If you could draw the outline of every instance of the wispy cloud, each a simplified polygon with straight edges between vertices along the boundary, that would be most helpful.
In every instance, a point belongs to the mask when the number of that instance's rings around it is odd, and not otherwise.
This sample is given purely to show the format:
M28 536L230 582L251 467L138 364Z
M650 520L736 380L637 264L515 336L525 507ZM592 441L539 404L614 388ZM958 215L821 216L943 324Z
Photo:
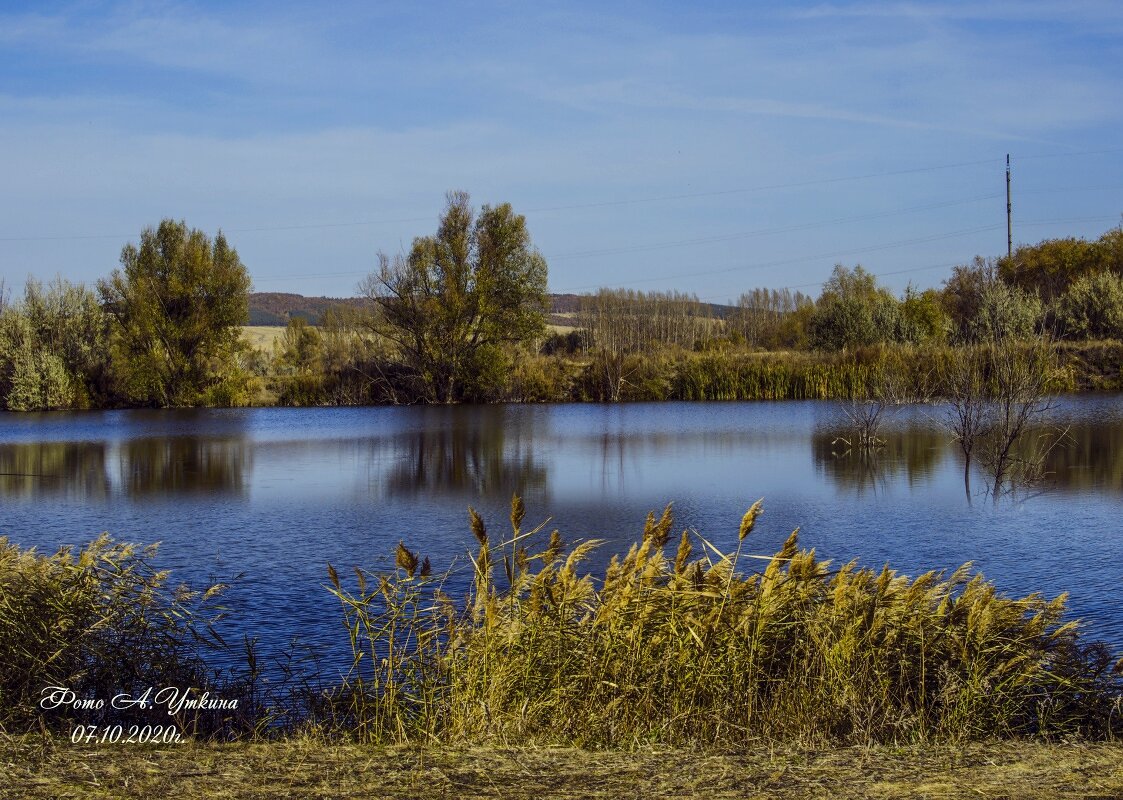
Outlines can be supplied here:
M533 216L534 230L547 250L617 250L646 240L717 238L750 218L777 227L883 205L895 189L795 194L721 195L707 201L596 208L595 201L682 195L834 175L891 173L906 164L969 162L1023 148L1054 151L1106 148L1123 122L1123 45L1109 34L1123 17L1118 3L1058 2L735 4L606 9L602 4L437 6L355 4L343 10L250 3L108 2L0 12L0 156L7 194L0 198L0 217L15 232L134 230L167 214L214 226L250 228L433 215L448 188L470 189L480 201L512 199L527 208L594 206ZM391 249L427 225L378 228L337 229L332 236L250 235L245 248L256 269L288 274L320 258L365 265L374 249ZM594 283L610 272L616 285L683 255L653 252L557 266L567 286ZM936 200L989 185L994 176L979 173L925 183ZM885 237L874 224L834 231L839 246L855 248ZM38 255L44 265L82 262L87 251L59 247L56 259ZM741 253L731 245L713 245L698 257L736 259ZM802 239L775 243L774 261L810 243ZM0 267L38 257L0 248ZM688 268L668 262L657 274L683 274ZM949 230L975 224L948 217ZM1116 158L1098 170L1123 170Z

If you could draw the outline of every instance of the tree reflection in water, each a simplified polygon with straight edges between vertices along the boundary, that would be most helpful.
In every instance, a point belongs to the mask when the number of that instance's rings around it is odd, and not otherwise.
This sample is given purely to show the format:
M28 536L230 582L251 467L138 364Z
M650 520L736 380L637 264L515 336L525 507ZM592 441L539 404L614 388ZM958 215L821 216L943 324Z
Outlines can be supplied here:
M875 448L850 447L843 439L847 432L829 428L817 430L812 434L812 451L817 468L841 488L853 490L860 496L869 491L875 493L886 488L891 481L904 478L910 487L928 479L942 462L948 452L947 436L941 431L917 425L880 432L881 445Z
M241 495L245 493L247 473L252 466L250 451L242 438L207 438L187 436L144 438L128 440L122 444L120 455L121 478L124 490L130 497L185 494Z
M1123 426L1116 422L1070 425L1060 430L1056 428L1031 429L1025 436L1031 443L1044 437L1047 450L1044 460L1045 477L1047 484L1061 489L1076 491L1094 490L1123 495ZM1052 439L1056 439L1056 446L1048 447Z
M442 414L440 410L434 410L434 420L419 429L394 436L392 450L400 455L387 480L386 487L391 495L410 496L418 494L461 494L478 496L507 497L516 493L522 495L532 489L543 490L547 482L547 470L534 455L532 423L523 415L505 414L501 407L478 414Z
M46 442L0 445L0 496L11 499L26 499L50 496L60 496L81 499L101 499L110 493L110 481L106 469L105 444L100 442Z
M1014 461L1034 462L1036 454L1043 453L1042 470L1029 482L1019 478L1007 489L1016 496L1043 491L1097 491L1123 495L1123 426L1114 421L1095 423L1082 421L1066 426L1040 425L1029 428L1015 450ZM813 457L820 472L839 486L860 493L883 490L890 482L903 478L910 487L927 480L949 456L962 468L963 457L944 430L918 424L881 432L884 446L868 451L849 447L839 439L841 429L828 427L815 431L812 436ZM988 476L978 467L977 471L985 480Z

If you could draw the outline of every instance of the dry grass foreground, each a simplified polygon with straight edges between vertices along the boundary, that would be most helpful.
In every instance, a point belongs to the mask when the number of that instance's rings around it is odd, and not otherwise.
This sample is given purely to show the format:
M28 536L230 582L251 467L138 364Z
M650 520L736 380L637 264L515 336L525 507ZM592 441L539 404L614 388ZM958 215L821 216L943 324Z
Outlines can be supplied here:
M519 798L724 797L999 798L1123 798L1123 744L1054 744L1023 742L977 743L961 747L939 746L896 748L767 749L743 754L706 754L680 750L622 751L585 751L563 748L466 748L370 747L295 740L272 743L196 744L159 748L74 746L64 740L0 737L0 797L9 798L304 798Z

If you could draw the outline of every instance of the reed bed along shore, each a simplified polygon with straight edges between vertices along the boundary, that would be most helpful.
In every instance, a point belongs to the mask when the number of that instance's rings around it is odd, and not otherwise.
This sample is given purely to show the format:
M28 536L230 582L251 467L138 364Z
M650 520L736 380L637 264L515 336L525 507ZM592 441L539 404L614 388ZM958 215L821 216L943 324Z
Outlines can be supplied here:
M581 567L598 542L565 546L559 533L524 528L525 510L517 497L511 506L510 533L496 537L473 510L469 523L479 546L470 559L471 590L458 601L443 590L449 579L402 543L392 573L342 576L329 567L330 588L355 654L353 668L341 681L287 687L285 697L263 695L255 664L220 685L196 672L205 660L207 605L217 594L170 590L166 574L146 569L139 553L101 539L82 552L43 556L0 543L0 722L9 733L64 727L88 712L46 715L34 705L42 685L69 685L82 697L186 678L244 700L235 711L207 710L179 722L200 737L243 738L297 734L385 745L464 746L477 745L639 749L656 746L725 751L780 744L801 746L948 743L999 738L1112 739L1123 733L1123 665L1101 645L1082 641L1077 623L1064 618L1064 598L1007 598L969 568L912 577L821 561L792 534L778 554L762 558L751 552L752 534L763 510L759 501L745 513L733 552L723 553L696 532L675 533L672 509L648 516L639 542L595 577ZM162 642L161 648L134 649L139 637Z
M811 352L805 351L755 352L740 348L693 351L669 346L612 355L603 351L546 355L515 352L503 382L470 398L473 402L731 401L837 399L879 395L888 382L905 398L940 398L949 392L945 377L950 365L971 358L986 358L987 346L934 346L879 345L838 352ZM391 364L346 364L331 372L263 377L270 400L261 400L262 404L295 405L351 405L418 402ZM1123 390L1123 341L1061 342L1050 345L1048 389L1057 393ZM1026 351L1036 346L1027 341Z

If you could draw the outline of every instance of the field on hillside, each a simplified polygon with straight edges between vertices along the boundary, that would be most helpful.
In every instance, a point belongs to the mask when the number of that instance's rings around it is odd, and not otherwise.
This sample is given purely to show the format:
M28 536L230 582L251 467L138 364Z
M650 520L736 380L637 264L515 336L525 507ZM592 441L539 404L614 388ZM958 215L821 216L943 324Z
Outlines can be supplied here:
M273 342L283 335L285 328L282 326L242 326L242 336L252 347L270 352L272 351Z

